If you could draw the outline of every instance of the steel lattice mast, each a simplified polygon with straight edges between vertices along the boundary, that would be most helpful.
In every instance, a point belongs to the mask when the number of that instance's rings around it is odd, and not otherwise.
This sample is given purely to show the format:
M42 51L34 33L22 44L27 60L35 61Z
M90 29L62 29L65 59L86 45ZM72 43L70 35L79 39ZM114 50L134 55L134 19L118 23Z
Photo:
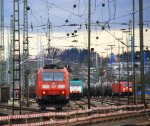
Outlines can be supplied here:
M15 114L15 110L18 110L18 109L15 109L14 103L16 102L14 101L19 101L19 110L19 111L21 115L21 74L20 59L20 25L19 10L19 1L21 0L14 0L13 3L13 109L12 114Z
M4 0L0 0L1 1L1 5L0 14L1 12L0 19L0 84L6 83L5 82L4 76L5 74L5 62L4 47Z
M24 0L24 20L22 21L24 21L23 25L24 23L23 32L23 62L24 62L22 66L23 66L23 73L22 71L23 77L22 75L23 79L24 93L23 93L25 98L27 101L27 106L28 104L28 100L29 96L28 87L29 87L28 82L29 66L28 63L29 54L28 43L28 14L27 12L29 8L28 8L27 4L27 0Z
M11 15L10 18L10 43L9 47L10 45L9 49L10 53L9 56L10 54L9 60L9 64L10 62L9 66L10 78L10 89L12 92L13 82L13 15Z

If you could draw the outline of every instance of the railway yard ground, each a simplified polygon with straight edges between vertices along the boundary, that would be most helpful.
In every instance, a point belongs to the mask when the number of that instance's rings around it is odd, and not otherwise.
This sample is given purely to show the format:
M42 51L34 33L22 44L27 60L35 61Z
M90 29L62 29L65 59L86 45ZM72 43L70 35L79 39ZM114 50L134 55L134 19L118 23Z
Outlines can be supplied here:
M141 126L149 126L150 124L150 110L148 105L146 110L143 105L140 104L136 106L132 104L132 102L131 101L129 105L127 105L127 98L120 98L118 104L118 98L113 98L109 97L105 98L98 97L94 98L91 98L90 103L90 111L88 108L88 102L87 98L84 98L76 100L70 100L69 104L63 107L62 111L58 110L54 110L56 109L52 107L45 108L47 109L43 111L39 110L38 106L34 100L30 100L28 108L24 105L22 105L21 111L21 115L20 115L18 109L19 111L19 107L17 107L17 103L15 107L16 108L12 108L11 102L10 100L8 105L8 103L2 103L0 104L1 112L0 121L0 125L7 124L11 124L11 120L13 119L8 116L13 116L12 113L12 109L15 109L15 115L19 115L21 117L15 117L15 121L20 120L22 125L23 122L27 123L25 124L31 123L34 125L39 125L44 124L48 124L48 125L52 124L59 125L72 125L76 126L77 125L81 126L79 125L106 126L130 126L134 125ZM39 121L39 117L41 124L35 124L34 124L35 119ZM31 120L30 119L32 115L36 117ZM2 117L8 117L8 119L2 119ZM68 120L66 122L62 123L61 121L66 121L64 120ZM28 115L28 117L22 117L26 115ZM38 114L40 114L45 114L42 116ZM53 121L48 123L49 120ZM50 115L45 115L47 113ZM44 123L43 121L48 122ZM60 122L59 123L56 121L60 121Z

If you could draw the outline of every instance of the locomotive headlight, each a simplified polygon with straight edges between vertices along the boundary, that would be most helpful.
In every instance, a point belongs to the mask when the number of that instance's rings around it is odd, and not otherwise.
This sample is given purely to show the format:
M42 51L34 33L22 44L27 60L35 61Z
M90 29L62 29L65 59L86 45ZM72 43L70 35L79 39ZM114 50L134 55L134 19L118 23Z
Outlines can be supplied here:
M42 92L44 96L46 93L45 91Z
M50 85L42 85L42 89L49 89L50 87Z
M55 82L52 82L52 84L55 84Z
M62 94L65 94L65 91L62 91Z
M65 87L65 85L60 84L62 85L60 85L59 83L58 88L60 89L64 89Z

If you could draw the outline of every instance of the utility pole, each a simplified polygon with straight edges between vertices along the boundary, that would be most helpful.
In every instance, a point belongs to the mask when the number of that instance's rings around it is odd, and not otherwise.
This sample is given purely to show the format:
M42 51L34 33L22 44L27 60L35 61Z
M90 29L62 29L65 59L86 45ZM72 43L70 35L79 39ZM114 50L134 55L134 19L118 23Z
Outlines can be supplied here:
M106 45L112 47L110 49L111 51L110 60L113 54L112 51L113 50L113 46L116 46L114 45ZM112 65L112 61L111 63L111 82L112 80L113 70Z
M107 89L106 96L108 96L108 60L109 62L108 57L108 50L111 50L108 48L105 49L107 53L107 71L106 69L107 73L106 71L107 75Z
M9 70L10 66L8 65L10 65L10 61L9 56L10 58L10 52L9 54L10 50L10 42L9 37L10 39L9 34L9 27L7 27L7 45L6 58L7 56L6 61L6 85L9 85L10 87L10 71Z
M131 86L129 85L129 42L130 41L129 38L130 38L130 33L131 33L131 20L129 20L128 29L127 31L122 31L126 33L127 65L126 65L127 66L127 82L128 82L128 92L129 92L129 87ZM130 94L128 93L128 105L130 101L129 99L130 98ZM127 34L128 33L128 34ZM128 36L127 35L128 35Z
M103 85L102 85L102 75L99 74L99 81L101 86L101 88L100 88L101 90L100 91L101 91L101 103L103 104L103 96L104 94L103 93L104 93L102 89L104 88L102 87ZM103 60L103 54L107 52L100 52L102 54L102 56L101 56L101 67L102 69L101 68L99 72L101 72L101 71L104 72L104 70L102 65L103 65L103 61L102 60ZM102 70L103 70L103 71ZM104 76L104 75L103 76Z
M125 75L124 62L125 62L124 55L125 51L124 53L124 47L122 47L122 75L125 76Z
M50 40L51 42L50 37L50 22L48 17L48 25L47 23L48 31L48 53L50 57L50 47L51 45Z
M40 67L40 63L39 61L40 55L39 56L40 53L40 46L39 42L40 44L39 39L39 31L37 29L37 64L36 68L37 66L36 70L37 68L37 72Z
M90 53L91 49L90 51L91 36L91 0L88 0L88 109L90 109L90 99L91 95L90 84Z
M120 39L118 39L118 67L119 67L118 71L119 69L118 74L118 78L119 90L119 94L118 101L120 104L120 96L121 98L120 93L120 86L121 88L120 83L121 79L120 78L120 41L119 43Z
M5 83L5 78L4 80L5 76L5 61L4 46L4 0L0 0L1 4L0 7L1 5L0 12L0 85Z
M48 17L47 30L48 28L48 50L47 48L48 52L48 56L52 59L52 63L54 63L53 58L54 60L54 48L51 48L51 43L50 34L51 30L50 32L51 28L50 21Z
M144 62L143 53L144 55L143 50L143 0L139 0L139 26L140 30L139 28L140 43L140 60L141 74L141 88L142 86L141 95L141 99L142 97L141 101L145 106L145 85L144 70Z
M127 62L126 60L127 64L126 65L127 77L128 91L129 92L129 53L128 55L129 51L129 38L127 36L127 32L131 33L128 31L123 31L126 32L126 41L127 47L126 45L127 53L127 57L126 58ZM128 94L128 106L129 104L129 93Z
M134 25L135 19L134 15L135 17L135 11L134 13L135 9L135 2L136 1L132 0L132 36L131 43L132 55L132 59L133 73L133 85L134 93L133 91L134 100L134 104L136 104L136 92L137 90L135 82L135 58L134 60L135 54L135 38L134 40L135 36L135 25L134 27L135 23Z
M131 86L129 85L129 41L130 41L130 33L131 33L131 20L129 20L129 29L128 29L128 35L129 36L127 41L127 81L128 81L128 92L129 92L129 87ZM128 93L128 104L130 104L130 99L129 98L130 98L130 94ZM127 39L127 38L126 38ZM133 100L133 99L132 99ZM133 102L133 101L132 102Z

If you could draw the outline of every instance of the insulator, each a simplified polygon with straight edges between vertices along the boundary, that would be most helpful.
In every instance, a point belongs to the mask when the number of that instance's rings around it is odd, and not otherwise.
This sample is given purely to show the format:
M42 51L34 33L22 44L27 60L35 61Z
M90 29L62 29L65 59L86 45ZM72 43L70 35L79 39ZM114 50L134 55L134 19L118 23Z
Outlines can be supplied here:
M96 21L97 24L99 24L99 21Z
M66 18L65 22L68 23L68 20Z
M31 28L33 32L33 26L31 21Z
M87 30L87 24L85 24L86 28Z
M77 33L77 30L74 30L74 33Z
M76 4L75 5L74 3L73 8L76 8Z
M105 5L105 3L102 3L102 7L106 6Z
M102 30L106 29L104 28L106 27L102 26Z
M30 7L28 6L25 7L27 8L25 9L30 10Z

